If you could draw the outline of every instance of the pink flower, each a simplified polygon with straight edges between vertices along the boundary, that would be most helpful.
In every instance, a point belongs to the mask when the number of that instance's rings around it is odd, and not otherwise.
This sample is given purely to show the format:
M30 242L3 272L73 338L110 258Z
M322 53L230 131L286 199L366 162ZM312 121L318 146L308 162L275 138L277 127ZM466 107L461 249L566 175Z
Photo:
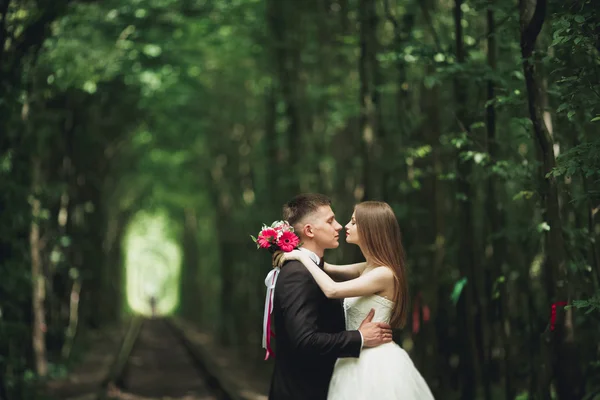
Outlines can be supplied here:
M277 235L278 237L277 231L271 228L269 228L262 230L259 234L257 240L258 245L262 248L269 248L277 239Z
M291 252L299 243L299 238L293 233L289 231L284 231L281 235L277 243L281 250L285 252Z

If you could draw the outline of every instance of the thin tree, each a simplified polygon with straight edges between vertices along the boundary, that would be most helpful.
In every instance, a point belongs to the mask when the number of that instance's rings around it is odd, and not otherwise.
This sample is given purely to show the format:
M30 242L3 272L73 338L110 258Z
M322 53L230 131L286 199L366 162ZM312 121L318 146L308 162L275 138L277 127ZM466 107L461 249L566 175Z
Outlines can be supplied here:
M541 165L539 194L541 198L544 222L549 226L545 233L545 260L544 265L546 296L551 303L569 300L569 286L566 266L565 245L562 230L557 181L550 173L556 164L554 152L554 141L543 119L544 112L534 57L536 42L545 20L547 5L547 0L519 0L522 61L527 91L528 108L533 128L534 139L537 146L538 156ZM583 379L574 341L575 337L571 312L565 313L557 310L556 330L545 333L542 337L542 356L541 375L537 390L537 396L541 399L550 399L550 382L554 379L558 395L561 400L582 398L583 392ZM551 304L547 303L549 312Z

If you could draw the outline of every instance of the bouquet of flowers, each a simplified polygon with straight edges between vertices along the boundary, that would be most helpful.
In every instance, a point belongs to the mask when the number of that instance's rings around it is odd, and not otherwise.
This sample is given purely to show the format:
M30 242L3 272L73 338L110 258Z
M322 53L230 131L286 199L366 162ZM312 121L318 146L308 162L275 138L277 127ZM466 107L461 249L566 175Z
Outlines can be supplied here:
M290 252L301 245L299 238L294 232L294 228L286 221L275 221L269 226L264 225L259 233L257 238L251 235L252 240L257 244L257 249L260 248L267 249L272 254L277 251Z
M269 273L265 279L266 291L265 306L263 320L263 329L262 346L266 350L265 361L274 353L271 347L271 338L275 336L271 328L271 315L273 308L274 290L280 268L278 260L283 253L280 252L290 252L301 246L299 237L295 234L292 226L286 221L275 221L269 226L264 225L259 233L257 238L251 235L252 240L257 244L257 248L267 249L271 254L275 254L273 258L273 268Z

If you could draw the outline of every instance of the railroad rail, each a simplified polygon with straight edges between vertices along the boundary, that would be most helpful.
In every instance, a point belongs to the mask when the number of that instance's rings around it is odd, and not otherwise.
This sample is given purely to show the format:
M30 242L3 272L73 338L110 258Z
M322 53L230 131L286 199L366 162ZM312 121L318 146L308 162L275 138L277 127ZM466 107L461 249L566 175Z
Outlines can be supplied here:
M238 396L227 391L223 386L220 379L208 368L202 357L191 345L178 327L167 319L147 319L140 317L133 317L122 341L113 365L95 400L124 399L122 400L153 399L210 400L239 400Z

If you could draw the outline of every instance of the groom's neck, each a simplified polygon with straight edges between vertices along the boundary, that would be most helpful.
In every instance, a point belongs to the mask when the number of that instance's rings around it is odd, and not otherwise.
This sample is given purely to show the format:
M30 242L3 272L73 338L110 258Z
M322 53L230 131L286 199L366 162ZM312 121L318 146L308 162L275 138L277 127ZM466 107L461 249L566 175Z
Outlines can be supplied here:
M318 257L323 258L324 253L324 249L317 245L313 242L308 241L304 241L302 245L302 247L315 253Z

